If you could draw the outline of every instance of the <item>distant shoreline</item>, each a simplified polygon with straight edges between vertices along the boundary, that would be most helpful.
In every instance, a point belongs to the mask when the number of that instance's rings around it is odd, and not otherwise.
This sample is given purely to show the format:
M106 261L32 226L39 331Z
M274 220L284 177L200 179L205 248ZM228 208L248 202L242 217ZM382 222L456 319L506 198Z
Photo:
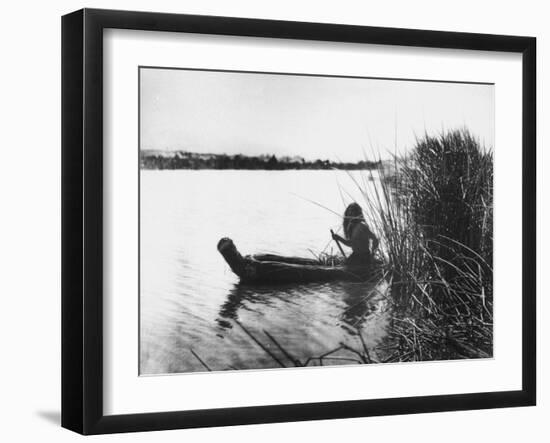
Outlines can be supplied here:
M326 170L334 169L351 170L366 170L379 169L382 165L382 161L336 162L320 159L309 161L297 156L293 157L277 157L273 155L249 156L239 154L235 155L217 154L206 154L183 151L165 151L143 150L140 153L140 168L147 170L178 170L182 169L199 170L209 169L220 170Z

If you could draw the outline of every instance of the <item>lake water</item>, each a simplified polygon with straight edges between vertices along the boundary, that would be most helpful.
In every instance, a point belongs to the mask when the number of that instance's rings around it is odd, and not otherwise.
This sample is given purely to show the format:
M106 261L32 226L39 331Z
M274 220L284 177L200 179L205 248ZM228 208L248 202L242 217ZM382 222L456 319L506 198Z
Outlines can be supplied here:
M291 365L264 332L269 333L294 357L302 361L325 353L344 343L357 349L361 347L355 328L360 327L368 347L374 349L384 338L388 317L384 296L371 294L369 285L364 283L331 283L268 287L243 287L215 248L220 237L231 237L242 254L267 253L307 257L319 252L336 253L338 247L331 241L329 229L339 230L345 205L353 199L361 203L363 197L348 173L331 171L265 171L201 170L157 171L143 170L141 174L140 265L140 374L157 374L205 371L197 356L212 370L275 368L280 366L236 323L241 324L286 364ZM367 180L370 173L354 171L352 175L369 191L377 182ZM337 359L325 360L324 364L353 363Z

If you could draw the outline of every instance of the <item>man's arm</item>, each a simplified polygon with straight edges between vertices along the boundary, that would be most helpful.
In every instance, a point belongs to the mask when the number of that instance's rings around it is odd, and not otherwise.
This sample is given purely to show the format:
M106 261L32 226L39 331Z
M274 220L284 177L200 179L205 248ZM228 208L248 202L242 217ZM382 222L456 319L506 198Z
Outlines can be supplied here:
M351 241L345 239L337 234L333 234L332 237L335 241L338 241L349 247L351 247Z
M370 230L369 228L369 234L372 241L373 241L372 250L371 252L374 253L374 251L378 248L379 244L379 240L378 239Z

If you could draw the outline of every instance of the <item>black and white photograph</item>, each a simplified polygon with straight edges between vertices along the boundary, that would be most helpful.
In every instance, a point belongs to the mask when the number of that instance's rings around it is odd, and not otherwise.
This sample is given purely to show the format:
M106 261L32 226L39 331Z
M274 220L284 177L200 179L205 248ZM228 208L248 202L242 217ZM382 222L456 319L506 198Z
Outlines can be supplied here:
M211 371L228 371L493 358L493 204L494 84L236 71L141 66L139 73L139 372L142 376Z

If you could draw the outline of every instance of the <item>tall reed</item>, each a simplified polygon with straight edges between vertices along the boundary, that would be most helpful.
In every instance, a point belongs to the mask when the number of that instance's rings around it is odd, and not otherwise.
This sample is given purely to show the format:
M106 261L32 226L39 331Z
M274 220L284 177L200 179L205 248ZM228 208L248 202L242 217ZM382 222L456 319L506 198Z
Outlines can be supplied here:
M475 138L466 130L454 130L435 136L426 135L417 141L415 147L407 157L395 158L391 170L381 169L379 183L371 193L364 192L366 211L369 221L381 237L382 252L386 257L395 307L393 336L400 344L395 356L396 360L416 360L470 357L484 357L492 355L493 288L492 252L493 156L492 151L483 149Z

